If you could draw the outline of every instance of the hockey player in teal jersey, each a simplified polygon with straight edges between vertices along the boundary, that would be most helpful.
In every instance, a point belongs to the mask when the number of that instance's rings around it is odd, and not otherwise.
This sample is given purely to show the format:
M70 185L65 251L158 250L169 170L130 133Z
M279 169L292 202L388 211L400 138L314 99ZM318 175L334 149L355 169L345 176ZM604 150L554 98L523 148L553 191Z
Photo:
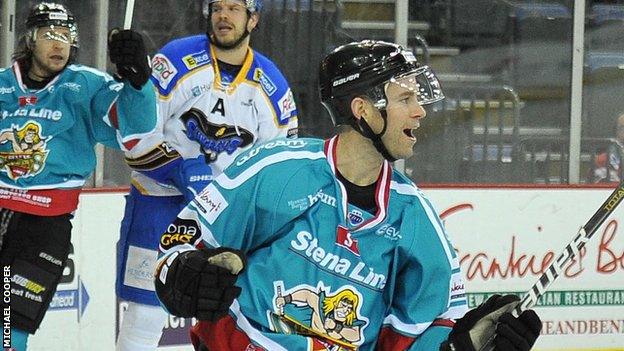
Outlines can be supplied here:
M362 41L339 47L322 61L320 72L321 99L341 132L328 140L305 139L272 141L254 148L238 157L222 175L215 178L178 216L168 232L156 274L156 290L163 305L173 314L200 319L190 335L196 350L225 351L262 350L278 351L347 350L476 351L493 335L495 350L529 350L539 335L541 321L534 311L527 311L517 318L506 312L519 300L515 295L495 296L468 313L464 285L456 253L432 204L408 178L392 169L391 161L411 157L416 140L414 133L426 115L423 106L444 98L438 80L428 67L419 65L412 53L393 43ZM174 239L174 234L193 236L188 240Z
M36 5L31 9L26 22L26 29L13 56L13 65L0 71L0 260L3 267L10 267L11 291L11 338L13 350L25 351L27 337L38 329L56 289L70 250L71 217L78 204L80 190L97 163L93 147L98 143L122 149L130 154L139 153L143 145L142 136L153 131L156 125L156 101L153 86L147 81L151 71L141 35L132 31L114 31L109 38L109 50L111 61L117 65L117 79L95 69L74 63L78 48L78 32L74 17L63 5L45 2Z
M127 303L117 339L116 351L155 351L168 317L155 294L153 281L149 274L155 269L161 235L184 206L216 176L232 163L236 156L258 143L263 143L279 137L297 137L297 108L288 82L278 68L270 59L253 49L251 35L262 18L262 0L204 0L203 12L206 22L206 33L175 39L168 43L154 56L152 81L157 88L159 123L163 125L161 151L129 162L134 168L130 193L127 199L117 250L117 273L116 290L118 298Z

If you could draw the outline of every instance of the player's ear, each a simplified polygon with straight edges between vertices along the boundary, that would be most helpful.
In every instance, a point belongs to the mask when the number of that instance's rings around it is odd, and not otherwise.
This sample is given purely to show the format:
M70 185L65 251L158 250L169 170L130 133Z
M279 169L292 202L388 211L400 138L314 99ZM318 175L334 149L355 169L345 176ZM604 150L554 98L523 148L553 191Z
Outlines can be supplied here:
M258 12L252 12L249 16L249 18L247 24L247 30L250 32L257 27L258 23L259 23L260 15Z
M357 119L365 118L369 113L370 112L368 106L369 105L367 100L361 97L354 97L351 101L351 111L353 115Z

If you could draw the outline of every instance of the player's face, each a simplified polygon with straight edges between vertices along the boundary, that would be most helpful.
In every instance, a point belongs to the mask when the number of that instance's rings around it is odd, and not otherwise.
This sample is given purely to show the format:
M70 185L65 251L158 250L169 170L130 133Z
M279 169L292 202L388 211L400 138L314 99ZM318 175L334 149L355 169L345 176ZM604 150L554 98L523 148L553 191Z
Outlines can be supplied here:
M25 135L24 138L25 141L27 142L31 142L33 141L35 136L35 132L31 130L28 130Z
M420 104L414 89L409 89L406 84L389 83L386 89L387 103L387 128L385 134L381 137L384 144L392 156L398 159L402 159L409 158L413 153L413 148L417 140L414 134L417 128L419 128L421 119L426 116L426 112Z
M212 28L214 39L220 44L227 47L235 43L244 35L245 31L251 32L257 23L257 19L256 15L248 16L246 7L243 2L234 0L224 0L212 3L211 20Z
M353 310L353 306L350 302L345 300L341 300L336 307L334 312L334 316L335 320L342 322L346 320L347 315Z
M54 75L62 70L69 60L70 48L69 37L70 39L70 29L63 27L42 27L37 30L37 34L34 46L31 70L36 75L40 77L49 77Z

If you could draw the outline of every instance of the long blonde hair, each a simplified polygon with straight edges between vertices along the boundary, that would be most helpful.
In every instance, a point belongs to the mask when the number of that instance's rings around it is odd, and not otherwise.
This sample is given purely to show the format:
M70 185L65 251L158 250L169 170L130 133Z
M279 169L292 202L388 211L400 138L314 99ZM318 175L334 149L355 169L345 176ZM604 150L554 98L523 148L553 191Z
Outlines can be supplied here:
M359 304L359 298L351 289L346 289L332 296L328 296L324 299L323 304L323 311L325 315L334 310L335 310L339 303L339 302L344 300L352 305L352 309L347 315L345 321L345 325L351 325L356 317L356 310Z
M36 123L29 122L21 129L16 131L15 133L17 137L17 142L22 142L25 138L26 134L30 131L34 131L35 135L32 142L34 144L38 144L41 140L39 134L39 127Z

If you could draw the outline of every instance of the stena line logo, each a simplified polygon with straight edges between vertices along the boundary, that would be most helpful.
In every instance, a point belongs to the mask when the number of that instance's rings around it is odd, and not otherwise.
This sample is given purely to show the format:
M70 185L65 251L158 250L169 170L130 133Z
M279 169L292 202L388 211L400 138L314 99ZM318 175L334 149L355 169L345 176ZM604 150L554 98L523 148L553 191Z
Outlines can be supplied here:
M319 246L319 240L308 231L299 231L295 240L290 241L290 249L298 254L314 265L322 269L346 278L352 281L366 286L376 290L382 290L386 283L386 275L374 271L374 267L367 265L362 261L358 259L355 264L350 260L337 254L332 253L331 251Z
M336 240L336 244L350 251L354 254L359 257L360 255L357 239L353 238L347 228L338 225L337 229Z

